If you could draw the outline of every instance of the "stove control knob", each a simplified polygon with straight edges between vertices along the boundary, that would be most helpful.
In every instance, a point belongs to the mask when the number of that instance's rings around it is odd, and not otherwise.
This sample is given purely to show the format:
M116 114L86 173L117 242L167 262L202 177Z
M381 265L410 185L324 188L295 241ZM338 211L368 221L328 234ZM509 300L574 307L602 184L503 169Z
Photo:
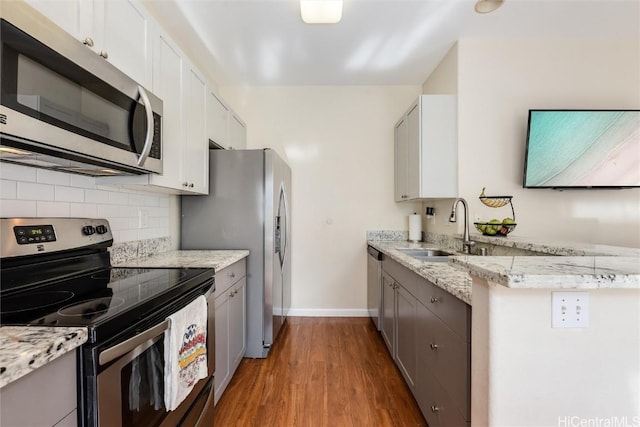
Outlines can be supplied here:
M84 226L82 229L83 234L88 235L92 235L96 232L96 228L90 225L88 226Z
M98 234L103 234L107 233L108 230L106 226L104 225L97 225L95 229Z

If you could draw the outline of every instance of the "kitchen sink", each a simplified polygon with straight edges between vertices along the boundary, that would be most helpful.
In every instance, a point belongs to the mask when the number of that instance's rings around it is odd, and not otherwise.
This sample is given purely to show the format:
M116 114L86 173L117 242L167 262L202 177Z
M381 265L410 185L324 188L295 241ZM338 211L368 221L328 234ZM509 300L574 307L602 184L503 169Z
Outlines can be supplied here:
M451 252L446 251L436 248L397 248L397 250L405 254L414 258L422 261L433 262L447 262L450 255L455 255Z

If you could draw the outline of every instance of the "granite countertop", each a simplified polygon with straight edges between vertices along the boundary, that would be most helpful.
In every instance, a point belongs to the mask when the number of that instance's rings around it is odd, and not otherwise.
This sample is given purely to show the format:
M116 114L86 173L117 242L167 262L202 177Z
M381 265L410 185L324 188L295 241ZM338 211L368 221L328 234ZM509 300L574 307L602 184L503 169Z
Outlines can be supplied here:
M450 258L450 263L466 269L473 275L510 288L544 289L551 288L588 289L608 288L612 289L619 288L636 289L640 288L640 258L636 257L593 256L569 257L541 256L534 257L510 256L491 256L487 257L471 256L456 256Z
M146 257L121 261L113 266L120 267L153 268L157 267L166 268L212 268L218 271L235 263L250 255L248 250L177 250L157 254Z
M418 260L397 250L397 248L415 248L438 247L431 243L412 243L405 241L382 241L368 240L368 245L372 246L402 265L468 304L471 305L471 288L472 284L470 276L466 272L444 262L426 262Z
M27 327L13 326L2 326L0 330L0 388L18 379L64 354L75 349L87 341L87 329L79 327L43 327L31 326Z
M472 233L471 240L481 243L487 243L508 248L512 248L536 252L542 254L565 256L606 256L629 257L640 258L640 249L635 248L576 242L556 241L532 237L525 237L509 235L508 237L498 237L488 236ZM457 238L462 239L462 235L456 235Z

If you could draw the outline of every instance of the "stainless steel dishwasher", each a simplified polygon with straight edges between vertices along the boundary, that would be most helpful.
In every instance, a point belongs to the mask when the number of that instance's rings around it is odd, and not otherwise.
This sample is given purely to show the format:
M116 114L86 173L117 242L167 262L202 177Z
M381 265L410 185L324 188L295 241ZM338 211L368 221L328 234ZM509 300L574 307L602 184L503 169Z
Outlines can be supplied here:
M370 316L378 331L382 326L382 253L369 245L367 249L368 254L367 259L367 307Z

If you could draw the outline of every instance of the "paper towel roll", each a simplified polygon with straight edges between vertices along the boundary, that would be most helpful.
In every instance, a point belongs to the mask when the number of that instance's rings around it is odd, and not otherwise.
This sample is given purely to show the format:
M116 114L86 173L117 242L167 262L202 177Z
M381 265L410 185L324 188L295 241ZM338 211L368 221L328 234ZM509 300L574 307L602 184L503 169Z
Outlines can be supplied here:
M421 216L415 213L409 216L409 241L416 242L421 241L422 237L422 220Z

